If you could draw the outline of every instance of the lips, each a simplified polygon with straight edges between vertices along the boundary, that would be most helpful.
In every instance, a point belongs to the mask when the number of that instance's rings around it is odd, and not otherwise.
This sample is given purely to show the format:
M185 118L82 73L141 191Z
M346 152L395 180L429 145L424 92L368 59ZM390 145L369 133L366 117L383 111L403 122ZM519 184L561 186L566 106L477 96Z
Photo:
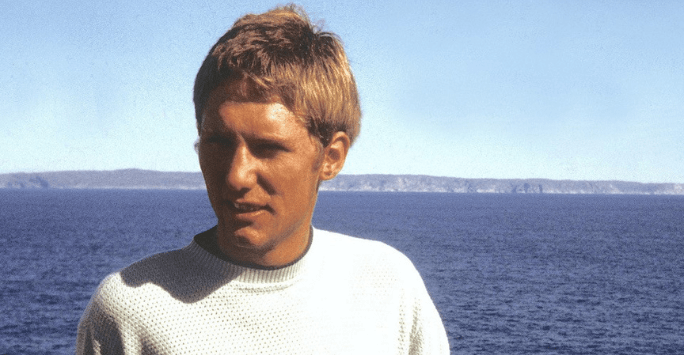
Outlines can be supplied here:
M239 213L248 213L257 211L263 208L263 206L257 204L249 203L229 202L230 207L232 207L231 209Z
M249 215L257 213L261 211L268 211L269 209L268 205L258 204L260 203L244 202L239 202L227 200L224 204L232 213L239 215Z

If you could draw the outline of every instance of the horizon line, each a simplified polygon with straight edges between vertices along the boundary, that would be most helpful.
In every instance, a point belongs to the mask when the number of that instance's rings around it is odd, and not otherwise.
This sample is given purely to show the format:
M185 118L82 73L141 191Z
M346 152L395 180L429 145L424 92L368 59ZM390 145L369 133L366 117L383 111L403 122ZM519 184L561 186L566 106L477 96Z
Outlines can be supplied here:
M649 182L615 179L588 179L548 178L541 177L523 178L484 178L462 177L413 173L404 174L388 173L365 173L357 174L341 173L337 176L416 176L454 179L471 180L535 180L558 181L591 182L623 182L645 184L673 184L680 185L684 184L683 182ZM119 168L117 169L99 170L95 169L79 170L54 170L30 172L23 171L15 172L0 172L0 176L5 175L26 174L24 175L39 174L68 173L105 172L111 172L134 171L162 173L199 174L203 173L200 171L176 171L160 170L137 168Z

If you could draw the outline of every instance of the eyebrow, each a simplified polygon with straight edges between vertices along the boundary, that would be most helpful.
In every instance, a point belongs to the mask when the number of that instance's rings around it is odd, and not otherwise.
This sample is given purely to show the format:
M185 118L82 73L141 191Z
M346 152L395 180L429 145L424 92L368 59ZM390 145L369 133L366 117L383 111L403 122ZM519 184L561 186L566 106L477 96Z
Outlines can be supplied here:
M269 133L261 133L257 134L250 134L242 137L249 143L266 144L275 144L285 146L289 146L288 137L280 135ZM201 136L204 134L205 138L218 137L235 138L237 135L233 131L225 129L221 129L224 127L219 127L218 129L214 128L208 128L205 130L203 130Z

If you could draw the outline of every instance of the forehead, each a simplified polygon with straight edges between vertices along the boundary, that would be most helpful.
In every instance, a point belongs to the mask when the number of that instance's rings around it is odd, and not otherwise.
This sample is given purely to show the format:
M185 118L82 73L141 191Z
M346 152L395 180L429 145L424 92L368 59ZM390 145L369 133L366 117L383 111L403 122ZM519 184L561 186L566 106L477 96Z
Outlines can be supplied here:
M261 131L270 132L281 132L283 133L297 131L306 131L303 125L296 117L296 116L280 103L261 103L224 101L206 115L207 123L207 128L212 129L249 130L256 132Z
M272 106L265 118L277 118L281 120L288 118L288 121L293 121L304 127L304 119L295 114L286 107L276 95L254 94L254 90L249 89L252 85L243 81L235 81L222 84L212 91L205 103L202 115L202 127L206 118L214 117L234 111L240 111L245 114L250 113L255 117L259 113L258 106ZM251 106L251 110L234 110L239 107L247 108Z

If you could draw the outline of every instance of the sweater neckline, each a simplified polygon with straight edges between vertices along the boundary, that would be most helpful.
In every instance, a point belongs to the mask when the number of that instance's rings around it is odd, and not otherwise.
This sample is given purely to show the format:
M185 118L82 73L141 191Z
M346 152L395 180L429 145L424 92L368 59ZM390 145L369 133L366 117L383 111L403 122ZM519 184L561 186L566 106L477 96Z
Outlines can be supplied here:
M311 227L311 235L308 247L303 255L292 263L278 268L260 268L242 265L234 262L222 253L218 247L216 240L216 225L214 227L204 232L197 234L192 241L185 249L192 254L195 259L211 270L216 271L232 279L232 282L254 285L273 286L292 281L300 277L304 273L307 268L305 267L310 261L313 250L315 229Z

